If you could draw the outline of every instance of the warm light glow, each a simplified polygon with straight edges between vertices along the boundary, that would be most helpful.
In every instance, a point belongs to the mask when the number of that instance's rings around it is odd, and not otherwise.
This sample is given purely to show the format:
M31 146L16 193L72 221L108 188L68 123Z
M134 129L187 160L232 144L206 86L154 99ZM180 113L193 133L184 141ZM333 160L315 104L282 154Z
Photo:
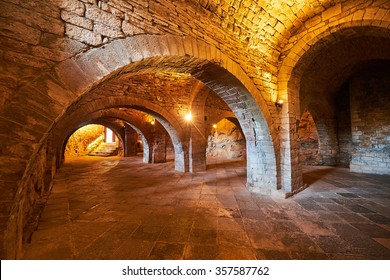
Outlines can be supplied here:
M281 99L280 100L279 99L277 103L281 105L282 105L284 101Z
M112 130L108 128L106 128L106 139L105 139L106 141L104 142L111 143L115 142L114 139L114 135Z
M154 125L155 123L155 121L153 119L150 123L152 124L150 125Z
M185 116L185 120L187 121L191 121L192 120L192 116L191 112L187 113Z
M217 125L215 124L213 124L213 128L217 128Z
M150 115L146 114L146 122L151 123L155 121L155 118Z

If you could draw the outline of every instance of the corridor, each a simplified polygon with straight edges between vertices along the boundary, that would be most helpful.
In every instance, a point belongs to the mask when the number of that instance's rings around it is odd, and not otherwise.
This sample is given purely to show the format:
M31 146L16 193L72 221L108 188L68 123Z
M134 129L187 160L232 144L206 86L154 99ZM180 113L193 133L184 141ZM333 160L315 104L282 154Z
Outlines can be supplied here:
M43 211L38 228L32 236L31 243L26 246L25 259L390 259L390 181L388 176L383 176L351 173L346 169L327 167L305 167L304 181L309 184L309 188L286 200L282 194L263 195L249 192L246 188L246 161L220 162L216 160L207 163L207 171L195 173L181 173L174 171L173 162L158 164L144 164L141 157L124 158L118 157L105 158L95 157L85 157L68 161L57 171L52 192Z

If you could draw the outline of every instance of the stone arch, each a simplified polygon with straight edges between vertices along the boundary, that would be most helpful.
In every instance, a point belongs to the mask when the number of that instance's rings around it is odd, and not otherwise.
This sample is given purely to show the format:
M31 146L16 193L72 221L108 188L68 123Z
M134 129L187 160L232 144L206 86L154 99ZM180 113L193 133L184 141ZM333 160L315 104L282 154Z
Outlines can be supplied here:
M335 125L336 120L330 113L327 107L331 105L324 103L321 104L317 103L310 103L306 108L310 113L314 121L316 128L318 136L318 152L321 159L320 165L328 165L332 166L336 165L337 159L336 159L338 152L338 144L337 133Z
M377 36L390 39L390 31L388 27L390 22L383 18L383 12L388 12L375 7L377 13L361 13L361 11L357 11L348 16L341 13L331 19L329 24L323 26L319 25L307 26L307 30L292 37L282 53L278 76L278 97L286 101L282 109L282 114L288 116L290 120L282 121L280 139L282 148L281 153L287 155L284 159L282 174L282 182L284 186L286 181L291 181L291 191L296 191L303 185L302 180L302 170L299 161L299 143L298 138L295 132L300 118L300 83L304 70L321 50L345 39L350 38L355 38L363 36ZM355 28L359 29L359 33L354 31ZM384 51L380 55L386 55Z
M150 152L149 143L149 142L142 131L136 125L132 124L132 122L128 120L124 119L120 117L116 117L114 113L113 115L107 115L107 117L111 117L119 119L123 121L135 131L140 138L143 146L143 162L146 163L150 163L150 155L149 150ZM123 143L125 143L125 140L123 140Z
M274 132L273 124L267 104L252 81L238 65L232 61L217 49L203 42L189 37L167 36L152 36L146 35L133 37L115 41L98 49L94 49L60 63L55 69L62 85L69 85L68 90L80 98L85 93L96 87L98 83L116 76L132 68L136 68L143 63L148 66L152 66L147 59L163 57L157 61L164 67L164 58L176 57L178 61L187 65L168 66L167 69L186 72L203 83L219 95L231 108L239 120L247 141L248 152L247 179L248 185L252 190L271 189L277 189L277 173L278 149L273 148L279 146L277 136Z
M79 129L87 125L94 124L101 125L110 129L117 135L119 139L122 146L124 146L124 135L119 126L106 120L102 119L92 119L94 120L87 121L80 123L78 127L74 129L73 128L72 132L65 137L64 144L62 148L61 146L61 154L63 159L64 157L65 149L70 137Z
M150 163L151 161L150 144L151 140L146 134L147 129L141 119L137 116L130 116L124 111L113 108L109 109L101 110L85 115L83 119L78 121L88 120L93 119L91 120L106 118L113 118L118 119L123 121L133 129L134 129L140 138L143 146L143 163Z
M66 131L66 128L76 126L83 117L89 114L96 113L99 115L99 111L106 109L123 107L134 108L146 112L156 118L162 125L171 137L175 152L175 170L180 171L185 171L185 156L182 138L183 133L180 128L176 124L177 121L162 108L148 101L135 98L123 97L111 97L108 102L100 101L89 102L87 106L81 107L69 114L69 117L59 122L53 132L56 136L57 142L53 143L62 148L63 144L62 139L64 139L63 131ZM119 113L115 117L122 118L127 118L124 116Z
M212 159L215 155L218 159L218 163L222 159L230 160L233 159L241 161L246 161L247 157L246 148L246 139L239 122L235 116L232 112L228 112L219 115L215 118L214 118L212 123L209 123L206 130L207 140L206 154L209 159Z
M222 114L217 116L218 117L211 119L206 128L206 135L209 135L211 131L213 128L213 124L217 124L219 122L224 119L226 119L230 121L237 126L240 130L243 136L245 137L239 122L233 112L226 112Z

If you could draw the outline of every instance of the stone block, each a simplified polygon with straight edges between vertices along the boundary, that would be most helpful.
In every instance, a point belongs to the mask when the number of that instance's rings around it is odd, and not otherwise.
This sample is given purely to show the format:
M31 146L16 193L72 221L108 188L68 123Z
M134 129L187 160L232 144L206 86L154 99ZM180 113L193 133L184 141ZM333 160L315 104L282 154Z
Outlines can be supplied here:
M82 71L75 60L76 59L68 59L55 67L55 71L60 80L61 83L65 85L76 95L86 92L84 91L89 88L91 84L91 78L93 79L96 77L90 77L85 75L84 71Z
M342 13L342 8L341 4L337 4L325 10L322 14L322 20L325 21Z
M23 53L28 53L30 49L28 48L30 47L29 44L10 38L6 37L2 37L2 38L0 41L0 48L4 51L13 51L18 50L18 52Z
M112 38L123 38L124 36L120 28L113 28L104 24L97 22L95 22L93 30L98 33L103 35L104 36Z
M12 156L8 156L4 154L0 156L0 168L2 171L0 174L0 181L7 182L5 181L9 181L11 182L19 180L25 170L27 164L26 160L17 158Z
M57 0L50 0L53 2L59 7L64 10L71 12L80 16L83 16L85 12L85 4L79 1L75 0L71 1ZM93 0L90 0L85 3L92 3L96 2Z
M42 58L38 58L32 55L25 54L14 52L9 51L4 54L4 59L7 61L13 62L14 63L41 69L44 68L50 68L53 64L46 60Z
M72 102L75 97L72 92L68 90L56 79L50 75L43 75L37 80L36 81L32 86L34 86L38 89L43 90L51 99L53 103L56 103L60 105L60 107L65 108Z
M88 4L86 9L85 16L85 17L94 21L105 25L113 28L114 29L120 29L122 23L120 19L116 17L112 14L104 11L95 6L89 5Z
M36 57L42 58L53 61L62 61L66 59L72 55L72 54L64 52L57 50L55 50L48 48L40 46L35 46L31 48L31 50L32 54Z
M21 6L35 13L45 14L43 15L51 17L58 19L60 14L60 10L58 6L52 4L52 1L42 0L23 0L25 1L20 1L20 6ZM64 2L66 1L61 1Z
M32 28L22 23L16 21L12 21L1 18L0 19L0 35L2 36L11 38L34 45L38 45L41 33L40 31L34 28Z
M72 54L75 54L81 52L86 48L87 48L86 44L80 42L63 36L59 36L54 34L48 33L42 33L40 41L40 46L64 52Z
M123 33L127 36L131 36L140 34L144 34L145 32L145 31L132 23L125 20L122 23L122 29Z
M92 20L86 18L65 10L64 9L61 13L61 19L68 23L87 29L92 30L93 28L93 24Z
M100 45L103 43L102 38L102 36L91 31L86 29L81 28L77 26L70 24L66 24L66 33L65 31L66 36L84 43L94 46Z

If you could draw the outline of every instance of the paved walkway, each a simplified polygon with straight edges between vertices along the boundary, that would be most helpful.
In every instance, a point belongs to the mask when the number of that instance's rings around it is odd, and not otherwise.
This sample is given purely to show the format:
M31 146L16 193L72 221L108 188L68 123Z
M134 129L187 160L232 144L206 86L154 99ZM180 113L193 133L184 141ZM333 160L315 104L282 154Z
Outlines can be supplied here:
M38 229L33 235L25 254L25 259L390 259L390 177L351 173L346 169L326 167L305 167L305 182L310 183L310 187L291 198L285 199L279 195L268 196L251 193L245 188L246 174L245 162L209 163L207 172L183 174L173 171L173 162L161 164L143 164L141 158L99 158L91 157L66 162L57 173L52 193L43 212Z

